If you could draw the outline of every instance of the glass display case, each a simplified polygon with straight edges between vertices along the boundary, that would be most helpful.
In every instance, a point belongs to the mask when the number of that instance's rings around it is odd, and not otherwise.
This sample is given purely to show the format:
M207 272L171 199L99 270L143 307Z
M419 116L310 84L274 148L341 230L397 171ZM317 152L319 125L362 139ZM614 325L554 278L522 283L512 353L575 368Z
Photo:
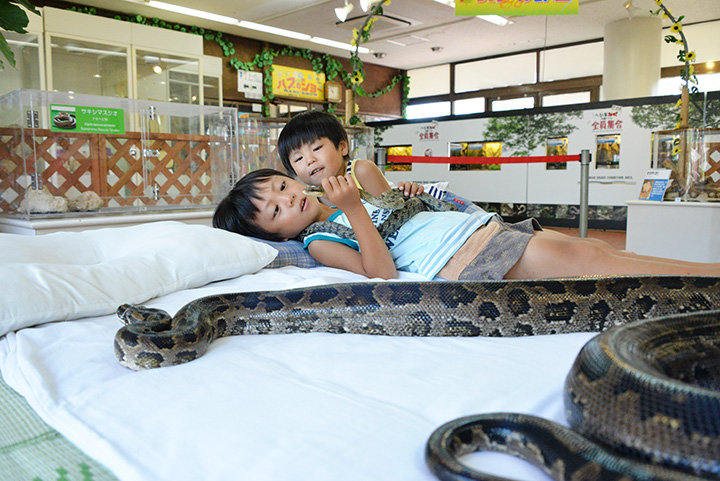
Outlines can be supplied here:
M198 58L167 54L158 54L148 50L136 49L137 92L136 99L158 100L190 104L200 104L200 62Z
M708 128L659 131L653 132L652 168L657 169L670 169L672 181L665 193L664 200L673 200L680 199L684 201L720 202L720 129Z
M284 118L267 118L255 117L243 113L239 120L240 162L241 169L237 174L237 178L251 171L261 168L272 168L284 172L285 170L279 158L277 150L277 139L282 129L289 119ZM349 141L349 154L351 159L374 159L374 129L366 126L345 126Z
M61 92L95 95L109 97L130 97L129 87L130 83L129 45L116 45L105 42L82 40L49 34L48 65L50 74L49 79L49 89Z
M15 91L0 97L0 216L22 219L39 219L116 214L156 212L211 208L232 186L241 169L237 132L237 111L233 108L158 102L24 89Z
M8 31L3 33L10 50L14 55L16 62L15 69L6 64L0 76L0 95L22 88L42 89L42 80L44 73L43 67L44 59L42 55L43 41L42 35L33 33L20 34Z

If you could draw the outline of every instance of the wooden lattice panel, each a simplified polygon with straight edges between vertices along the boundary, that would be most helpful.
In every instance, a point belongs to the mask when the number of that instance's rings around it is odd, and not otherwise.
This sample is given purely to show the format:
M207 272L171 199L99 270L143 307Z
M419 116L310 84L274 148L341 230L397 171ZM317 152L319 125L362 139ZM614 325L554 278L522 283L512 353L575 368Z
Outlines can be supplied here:
M688 198L709 201L720 201L720 129L705 129L699 143L688 142L684 144L685 139L681 139L681 146L685 148L685 160L687 168L686 173L689 177L687 193Z
M176 199L178 203L199 204L208 201L211 197L210 163L208 160L211 154L210 145L206 138L200 139L196 136L172 136L159 134L150 141L148 149L156 154L147 158L148 163L152 165L151 177L153 186L161 199L170 197Z
M0 129L0 212L14 212L23 198L26 186L22 183L27 180L25 173L24 159L20 153L22 150L21 144L22 140L20 129Z
M30 188L32 175L37 175L42 184L52 195L72 197L86 191L94 191L105 201L105 207L112 208L165 205L188 205L209 204L212 200L211 167L215 153L224 149L208 136L160 134L150 134L144 140L139 132L129 132L123 135L112 135L57 132L46 130L34 130L35 136L26 136L23 146L20 129L0 129L0 213L13 214L18 212L26 190Z
M720 143L710 143L706 145L708 148L707 157L701 166L704 176L713 184L718 187L720 187Z

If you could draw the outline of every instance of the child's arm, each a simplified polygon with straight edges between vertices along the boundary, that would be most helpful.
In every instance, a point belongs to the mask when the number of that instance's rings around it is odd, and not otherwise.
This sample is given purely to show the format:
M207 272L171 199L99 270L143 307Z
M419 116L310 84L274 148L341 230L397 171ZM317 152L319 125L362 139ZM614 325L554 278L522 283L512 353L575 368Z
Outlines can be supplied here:
M363 189L375 197L380 197L382 193L390 189L390 185L382 172L374 162L364 159L357 159L355 163L353 172ZM412 197L423 193L423 187L414 182L403 181L398 183L398 189L403 191L405 196Z
M390 186L386 178L375 163L366 159L358 159L354 161L353 172L359 183L365 191L375 197L380 197L382 193L390 189Z
M397 270L388 249L360 200L358 190L350 175L329 178L322 181L323 187L330 200L342 210L348 218L359 243L360 253L342 243L318 240L311 242L308 248L310 254L321 263L327 266L340 268L370 277L378 277L386 279L397 278Z

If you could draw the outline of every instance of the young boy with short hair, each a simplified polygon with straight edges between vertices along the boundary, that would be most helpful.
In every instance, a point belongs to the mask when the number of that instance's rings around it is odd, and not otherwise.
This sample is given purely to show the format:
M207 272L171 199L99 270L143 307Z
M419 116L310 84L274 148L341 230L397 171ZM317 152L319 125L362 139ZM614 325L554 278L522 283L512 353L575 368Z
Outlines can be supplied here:
M322 111L316 110L301 113L292 118L281 131L278 140L278 152L284 167L289 175L294 176L307 185L320 186L323 179L347 174L351 175L360 188L377 197L386 189L389 184L383 173L372 160L364 159L350 160L348 135L340 121L333 115ZM439 199L449 201L456 200L455 204L461 211L481 209L472 203L455 195L439 189L433 189L430 194ZM408 198L424 192L424 188L415 182L398 182L398 188L403 191ZM322 196L321 201L327 205L328 199Z

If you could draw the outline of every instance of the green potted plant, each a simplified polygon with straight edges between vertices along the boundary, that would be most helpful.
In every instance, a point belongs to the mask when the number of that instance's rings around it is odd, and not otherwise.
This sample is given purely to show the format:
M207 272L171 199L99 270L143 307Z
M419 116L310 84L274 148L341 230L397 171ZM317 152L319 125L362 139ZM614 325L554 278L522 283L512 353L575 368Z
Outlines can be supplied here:
M27 15L23 9L15 4L20 4L28 10L40 16L40 12L27 0L0 0L0 30L12 31L23 34L28 33L25 29L29 22ZM0 34L0 50L11 66L15 68L16 64L14 55L1 31ZM4 70L5 66L2 60L0 60L0 69Z

